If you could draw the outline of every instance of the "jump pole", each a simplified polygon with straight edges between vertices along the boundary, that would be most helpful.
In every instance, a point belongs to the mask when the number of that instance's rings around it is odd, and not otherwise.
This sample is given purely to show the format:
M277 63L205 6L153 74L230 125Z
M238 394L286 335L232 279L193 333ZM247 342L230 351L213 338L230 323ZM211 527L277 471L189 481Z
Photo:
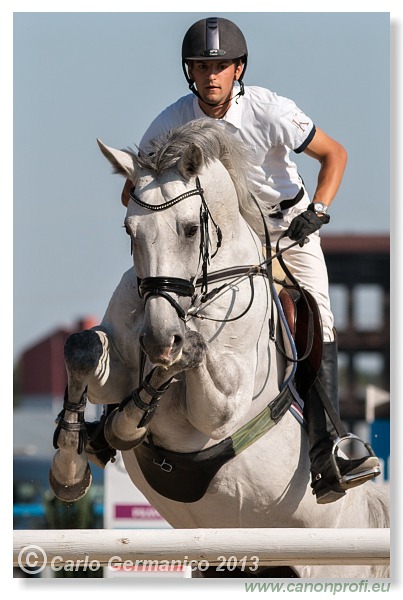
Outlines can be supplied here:
M24 563L30 546L39 547L44 553L35 550L39 564L50 564L53 557L58 557L58 564L79 560L98 561L102 565L109 565L112 557L116 556L123 561L163 561L203 560L212 565L220 564L220 557L235 557L251 566L258 557L260 565L278 566L288 565L385 565L390 563L390 530L386 528L376 529L345 529L261 528L224 529L108 530L81 529L75 530L14 530L13 560L15 567Z

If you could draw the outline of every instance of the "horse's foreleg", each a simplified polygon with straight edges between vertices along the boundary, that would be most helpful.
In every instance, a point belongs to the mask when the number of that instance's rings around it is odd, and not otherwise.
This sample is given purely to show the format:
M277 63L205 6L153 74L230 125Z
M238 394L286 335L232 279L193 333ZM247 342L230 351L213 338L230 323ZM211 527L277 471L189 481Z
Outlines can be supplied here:
M51 466L49 479L54 494L60 499L66 501L74 501L84 496L90 487L92 478L90 469L84 449L86 436L84 420L84 413L86 401L86 390L89 380L99 366L101 358L106 353L100 337L95 331L87 330L70 336L66 342L64 351L65 355L65 361L68 374L68 385L62 413L55 433L54 444L57 450Z
M135 389L127 398L122 400L119 407L114 410L108 417L105 424L104 431L105 438L111 447L121 451L132 449L141 443L147 434L147 426L153 415L159 400L169 386L171 375L167 375L167 369L156 368L151 372L149 377L144 380L140 388Z
M169 367L155 367L139 388L133 391L109 416L106 422L104 431L106 439L111 446L118 450L128 450L140 444L146 436L148 425L160 400L167 389L172 378L179 373L197 367L205 360L206 344L203 338L196 332L188 330L186 334L186 340L180 358Z

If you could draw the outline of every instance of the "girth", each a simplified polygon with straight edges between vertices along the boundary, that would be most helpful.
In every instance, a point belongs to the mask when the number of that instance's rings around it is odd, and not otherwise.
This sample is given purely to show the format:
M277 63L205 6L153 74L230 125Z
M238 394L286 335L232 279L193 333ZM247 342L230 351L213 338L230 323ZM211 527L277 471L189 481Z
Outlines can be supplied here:
M148 484L161 495L175 501L190 503L200 500L206 492L212 479L223 465L235 456L232 439L228 438L214 446L197 452L185 453L173 452L146 442L142 443L134 449L137 461Z
M213 446L200 451L185 453L171 451L154 445L152 436L148 433L148 440L133 449L143 475L150 486L161 495L175 501L190 503L200 500L206 492L212 480L221 467L263 436L279 421L290 407L294 399L294 393L291 386L286 386L273 401L257 415L233 434Z

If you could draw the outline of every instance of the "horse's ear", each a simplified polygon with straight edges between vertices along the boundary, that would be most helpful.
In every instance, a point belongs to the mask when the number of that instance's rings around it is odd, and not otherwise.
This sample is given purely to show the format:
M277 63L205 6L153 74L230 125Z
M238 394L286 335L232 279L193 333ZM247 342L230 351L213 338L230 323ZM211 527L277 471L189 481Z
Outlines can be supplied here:
M115 173L122 175L128 179L132 180L134 182L137 177L139 169L135 155L129 151L125 151L112 148L105 145L101 140L97 139L99 147L102 153L112 165Z
M178 169L182 176L186 179L188 179L193 176L200 174L202 168L204 163L204 158L203 153L200 147L192 143L187 148L179 160L177 164Z

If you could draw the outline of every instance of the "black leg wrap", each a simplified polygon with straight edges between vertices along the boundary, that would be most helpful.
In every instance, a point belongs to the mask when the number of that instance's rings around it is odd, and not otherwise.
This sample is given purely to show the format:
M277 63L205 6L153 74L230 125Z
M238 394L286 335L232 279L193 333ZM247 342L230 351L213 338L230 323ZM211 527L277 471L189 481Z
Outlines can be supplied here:
M87 399L87 387L84 391L80 399L79 403L72 403L68 401L68 390L66 387L63 408L56 420L57 426L54 433L53 440L53 446L56 450L58 447L58 440L61 429L72 432L79 432L79 437L77 451L79 455L83 452L87 438L87 432L84 419L84 415ZM66 409L67 410L78 413L78 423L73 423L67 422L64 418Z
M139 388L135 389L131 394L122 400L119 406L119 411L122 411L127 404L131 401L140 409L144 411L144 414L137 426L139 428L146 426L150 421L154 415L161 397L168 389L172 379L172 377L158 389L154 388L150 383L150 380L155 369L153 369L143 381ZM151 396L151 401L148 403L143 402L140 396L140 391L144 390L147 394Z
M116 450L110 446L105 437L104 428L107 417L118 405L114 404L112 405L107 405L104 413L101 417L99 421L91 422L85 422L87 433L87 442L85 446L85 451L91 461L104 468L109 461L115 462Z

